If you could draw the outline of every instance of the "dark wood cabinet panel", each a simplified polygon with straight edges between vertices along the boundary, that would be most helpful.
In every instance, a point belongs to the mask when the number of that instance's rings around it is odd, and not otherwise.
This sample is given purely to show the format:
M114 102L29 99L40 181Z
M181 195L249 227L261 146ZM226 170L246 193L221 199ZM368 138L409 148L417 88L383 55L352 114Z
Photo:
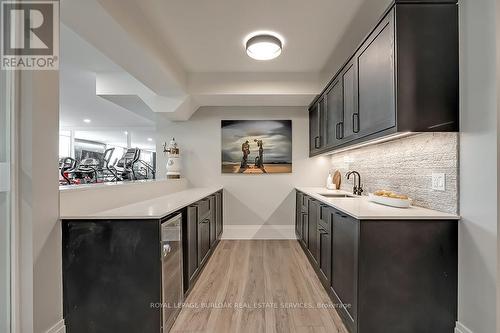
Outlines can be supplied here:
M394 13L391 11L373 32L360 50L356 55L358 75L358 110L356 122L359 123L359 130L358 137L370 135L390 128L396 126L395 71Z
M210 208L210 212L209 216L210 220L209 224L210 244L210 248L214 247L217 240L217 232L216 228L217 222L216 198L216 197L217 196L213 195L209 197Z
M327 92L326 93L326 145L328 147L335 147L339 145L344 136L343 131L344 126L343 93L342 80L335 80Z
M210 216L205 216L207 217L200 218L198 221L197 245L198 249L198 267L204 264L208 256L210 249Z
M161 303L160 227L159 221L149 220L98 220L62 221L62 255L64 319L68 332L80 333L93 332L158 332L161 324L161 308L153 308L150 303Z
M359 248L359 332L381 333L394 332L407 332L411 333L428 332L448 332L453 333L457 316L457 279L458 223L454 221L362 221L361 226Z
M190 286L197 272L198 266L198 208L196 205L192 205L187 208L187 218L186 235L185 239L187 243L185 247L186 253L184 254L187 259L187 268L188 280L187 286Z
M295 232L298 240L302 240L303 239L302 232L302 225L303 221L302 214L302 204L303 194L297 191L296 196L296 209L295 228Z
M313 199L310 199L309 202L308 226L308 247L309 251L317 263L318 258L317 239L317 232L318 220L319 206L320 208L319 202Z
M358 109L358 103L357 99L358 95L357 79L357 65L355 60L348 64L341 74L343 91L342 99L344 115L342 130L343 128L343 133L342 144L356 139L360 130L360 121Z
M453 132L459 130L459 66L458 7L455 1L398 1L393 2L375 26L310 106L310 156L345 148L355 144L401 132Z
M215 208L216 212L216 240L220 240L223 230L223 196L221 191L218 191L215 196L216 200L216 204Z
M310 221L316 225L316 233L314 237L309 236L309 244L300 243L319 278L335 304L344 304L337 311L350 333L388 333L453 332L457 316L457 289L458 222L451 220L358 220L331 207L327 207L303 193L297 196L298 206L305 207L298 201L309 202Z
M358 277L357 273L358 267L358 245L359 225L358 221L349 216L338 211L334 211L333 217L333 224L332 267L331 287L341 303L345 305L344 312L340 311L341 315L345 314L349 315L344 317L352 328L356 326L357 310L357 285Z
M331 233L332 229L331 225L332 221L332 209L326 206L322 205L320 208L320 214L319 218L317 239L318 255L318 265L321 276L327 284L330 284L331 279L332 245L332 235Z
M309 111L309 136L310 152L315 153L319 152L324 148L326 143L325 136L326 105L327 103L325 98L320 98L315 104Z

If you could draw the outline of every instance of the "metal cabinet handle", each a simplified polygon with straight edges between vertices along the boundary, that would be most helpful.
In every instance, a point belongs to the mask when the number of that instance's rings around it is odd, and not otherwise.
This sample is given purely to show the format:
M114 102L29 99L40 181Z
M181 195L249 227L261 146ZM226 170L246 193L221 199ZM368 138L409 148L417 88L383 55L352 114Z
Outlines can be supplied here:
M320 136L317 136L314 138L315 142L315 148L318 149L320 148Z
M343 218L347 218L347 215L344 215L339 212L337 212L335 213Z
M199 223L201 224L205 224L210 222L211 221L207 218L206 218Z
M318 228L318 232L321 234L328 234L328 230L327 232L326 230L322 228Z
M352 117L353 127L353 132L355 133L359 133L360 128L360 124L359 113L353 113Z
M340 122L336 124L336 132L335 136L337 140L339 140L343 139L344 135L343 130L343 122Z

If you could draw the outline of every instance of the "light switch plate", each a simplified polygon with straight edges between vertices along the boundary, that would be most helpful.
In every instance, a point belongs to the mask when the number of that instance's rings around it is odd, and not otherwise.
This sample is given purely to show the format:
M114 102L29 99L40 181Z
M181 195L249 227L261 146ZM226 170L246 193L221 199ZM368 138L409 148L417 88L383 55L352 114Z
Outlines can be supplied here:
M433 173L432 176L432 190L441 191L445 191L446 189L445 182L446 184L446 178L444 173Z

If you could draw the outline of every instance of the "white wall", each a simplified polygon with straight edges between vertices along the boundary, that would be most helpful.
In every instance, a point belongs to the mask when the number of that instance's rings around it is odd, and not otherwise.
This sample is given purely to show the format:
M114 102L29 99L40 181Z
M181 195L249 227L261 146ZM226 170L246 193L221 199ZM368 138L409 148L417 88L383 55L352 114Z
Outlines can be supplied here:
M170 122L164 118L159 118L157 125L158 133L156 139L158 146L156 150L160 151L161 143L175 137L180 146L183 163L183 177L187 177L193 186L206 186L214 184L224 185L225 195L225 226L224 237L255 237L259 238L276 237L294 237L293 227L294 223L294 186L319 186L325 183L329 161L326 157L308 159L308 116L306 108L298 107L205 107L198 110L188 122ZM221 119L291 119L293 135L293 173L288 174L247 175L231 174L221 174ZM165 172L165 158L163 154L158 154L158 173L161 178Z
M475 333L489 333L495 331L496 299L495 292L496 284L497 220L497 130L495 52L496 39L495 30L495 0L470 1L464 0L460 2L461 48L461 102L460 169L460 212L462 219L459 230L459 327L464 333L468 329Z
M17 165L19 209L19 249L19 288L20 306L19 311L21 332L45 332L57 325L62 325L62 279L61 230L59 222L58 160L59 94L59 76L57 71L26 71L21 74L20 104L17 113L20 126L17 134L19 142L18 148L19 160Z

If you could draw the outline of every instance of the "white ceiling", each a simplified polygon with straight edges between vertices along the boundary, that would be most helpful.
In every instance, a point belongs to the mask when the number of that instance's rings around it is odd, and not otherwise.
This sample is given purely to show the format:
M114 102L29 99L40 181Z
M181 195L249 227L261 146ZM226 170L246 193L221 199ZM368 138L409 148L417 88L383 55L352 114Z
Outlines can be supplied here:
M163 113L170 120L187 120L201 106L271 106L307 106L367 33L391 0L207 0L203 1L181 0L63 0L61 4L61 20L104 57L118 65L112 65L84 52L65 52L62 40L62 69L65 59L73 54L85 57L82 67L90 67L96 74L98 85L106 88L103 97L140 115L137 107ZM244 40L249 33L263 30L277 33L284 37L284 49L280 57L264 62L249 58L245 53ZM132 79L126 85L119 76L104 74L114 71L116 66ZM137 87L132 89L122 87Z
M320 72L358 9L365 0L256 0L248 1L222 0L200 1L172 0L142 0L134 1L141 10L141 20L152 25L152 29L160 40L175 53L187 72ZM275 60L265 62L253 60L246 55L243 43L246 35L258 30L268 30L276 32L285 37L283 54ZM137 15L137 9L129 7ZM111 0L102 0L103 3Z
M60 41L61 56L60 71L60 127L66 129L85 128L83 129L102 128L154 127L154 122L131 111L121 107L107 100L96 95L96 72L105 71L123 71L116 65L83 40L74 32L62 25ZM82 119L90 119L91 123L84 123Z

